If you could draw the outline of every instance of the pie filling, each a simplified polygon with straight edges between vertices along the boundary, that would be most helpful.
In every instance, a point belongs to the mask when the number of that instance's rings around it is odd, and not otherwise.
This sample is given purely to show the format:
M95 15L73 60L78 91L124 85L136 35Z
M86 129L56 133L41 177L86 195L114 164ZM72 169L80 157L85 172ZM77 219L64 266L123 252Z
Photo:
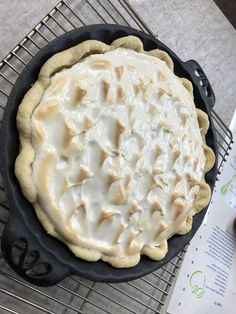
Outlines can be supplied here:
M153 248L158 247L174 234L180 232L193 207L196 195L199 191L199 187L204 177L204 169L206 160L195 107L192 96L177 76L169 69L164 61L146 54L121 47L102 54L92 54L71 67L58 72L51 77L51 84L46 89L40 102L33 112L31 119L32 145L36 155L32 165L32 174L38 197L38 201L43 211L63 241L74 247L86 248L108 256L124 258L139 255L145 247Z

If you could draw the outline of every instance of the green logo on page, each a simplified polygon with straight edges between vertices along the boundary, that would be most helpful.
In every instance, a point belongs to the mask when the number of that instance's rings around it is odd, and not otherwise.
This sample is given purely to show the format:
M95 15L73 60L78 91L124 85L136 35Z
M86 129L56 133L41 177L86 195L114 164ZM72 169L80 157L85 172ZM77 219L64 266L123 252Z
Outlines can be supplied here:
M202 271L198 270L192 273L189 280L193 295L194 293L197 298L202 298L205 292L204 288L205 286L206 280L205 276Z
M221 187L220 192L222 195L223 196L225 196L227 193L231 185L236 177L236 175L233 175L229 181Z

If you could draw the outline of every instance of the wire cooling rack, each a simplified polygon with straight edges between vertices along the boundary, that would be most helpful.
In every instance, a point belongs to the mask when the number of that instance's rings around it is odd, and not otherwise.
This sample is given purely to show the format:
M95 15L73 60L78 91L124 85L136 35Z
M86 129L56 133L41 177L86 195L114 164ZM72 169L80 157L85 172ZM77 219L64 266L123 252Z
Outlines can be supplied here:
M134 313L164 313L167 301L185 253L185 249L164 267L155 272L137 280L128 283L112 284L96 283L76 277L70 277L54 287L46 288L39 288L28 284L11 271L0 254L0 313L51 313L61 314L84 313ZM132 7L127 0L68 0L59 2L42 20L0 63L0 125L7 99L16 80L23 69L30 60L44 45L65 32L84 25L98 23L114 23L133 27L155 36L150 29ZM232 134L216 113L212 111L213 118L215 123L218 141L220 159L219 166L219 174L226 158L232 142ZM0 236L8 217L8 209L0 177Z

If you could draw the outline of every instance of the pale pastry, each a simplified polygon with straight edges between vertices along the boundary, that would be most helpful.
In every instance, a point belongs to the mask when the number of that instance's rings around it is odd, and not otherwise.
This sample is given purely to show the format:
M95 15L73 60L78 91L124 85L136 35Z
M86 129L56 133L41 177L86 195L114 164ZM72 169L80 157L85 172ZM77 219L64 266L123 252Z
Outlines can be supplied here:
M140 255L144 254L155 260L163 259L168 249L167 240L175 234L186 234L192 227L192 217L209 203L211 191L204 179L205 172L211 169L215 160L213 151L205 145L205 135L209 126L207 115L195 107L191 83L174 75L172 59L164 52L159 50L144 52L142 42L137 37L129 36L114 41L110 46L98 41L90 40L52 56L42 67L37 81L27 93L19 107L17 118L17 124L20 136L20 151L15 164L15 172L25 196L33 205L39 219L47 232L64 242L76 256L89 261L103 260L116 267L132 267L140 261Z

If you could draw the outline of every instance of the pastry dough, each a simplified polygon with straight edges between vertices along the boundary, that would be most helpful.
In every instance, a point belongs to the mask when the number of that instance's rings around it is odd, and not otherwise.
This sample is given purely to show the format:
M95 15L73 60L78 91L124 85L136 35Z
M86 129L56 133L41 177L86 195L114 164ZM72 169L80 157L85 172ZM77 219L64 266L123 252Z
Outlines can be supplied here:
M173 234L184 234L192 228L192 217L209 203L211 192L204 180L204 174L211 169L215 161L214 153L205 143L205 135L209 126L207 114L195 107L191 82L176 76L173 71L173 62L166 53L157 49L145 52L142 43L137 37L129 36L115 40L110 46L95 40L87 41L53 56L42 66L38 79L22 100L17 115L17 125L20 137L20 151L15 164L15 172L25 196L33 205L40 221L48 233L63 241L78 257L91 261L103 260L116 267L132 267L140 261L140 255L144 254L155 260L163 259L168 249L167 241Z

